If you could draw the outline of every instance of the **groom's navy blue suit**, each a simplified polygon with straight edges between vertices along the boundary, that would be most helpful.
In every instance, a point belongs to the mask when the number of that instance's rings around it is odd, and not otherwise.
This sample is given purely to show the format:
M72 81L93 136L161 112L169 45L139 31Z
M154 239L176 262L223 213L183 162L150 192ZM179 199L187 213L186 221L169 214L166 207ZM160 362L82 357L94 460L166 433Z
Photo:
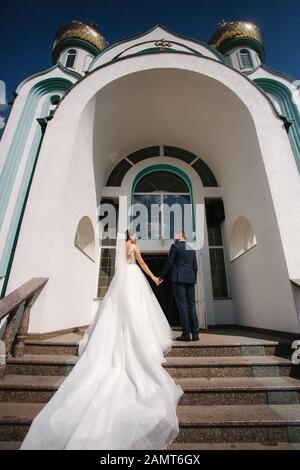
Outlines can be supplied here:
M170 250L169 255L161 272L158 278L165 279L168 273L171 275L169 277L172 284L172 288L179 312L183 337L184 336L189 336L190 331L194 337L199 335L199 328L195 305L195 286L197 275L197 263L195 250L188 246L187 245L185 240L181 240L172 245Z

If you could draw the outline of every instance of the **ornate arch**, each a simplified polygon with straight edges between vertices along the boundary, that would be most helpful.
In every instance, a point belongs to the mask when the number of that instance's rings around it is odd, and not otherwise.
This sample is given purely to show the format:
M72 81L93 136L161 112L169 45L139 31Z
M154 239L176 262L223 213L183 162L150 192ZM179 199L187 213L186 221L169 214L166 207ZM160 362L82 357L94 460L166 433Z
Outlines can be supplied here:
M165 145L163 148L165 156L175 158L180 160L191 166L198 174L204 187L217 187L218 185L215 175L207 164L198 156L184 149ZM159 156L159 146L152 146L150 147L143 148L132 153L118 163L109 174L106 184L106 186L121 186L124 177L131 167L143 160Z

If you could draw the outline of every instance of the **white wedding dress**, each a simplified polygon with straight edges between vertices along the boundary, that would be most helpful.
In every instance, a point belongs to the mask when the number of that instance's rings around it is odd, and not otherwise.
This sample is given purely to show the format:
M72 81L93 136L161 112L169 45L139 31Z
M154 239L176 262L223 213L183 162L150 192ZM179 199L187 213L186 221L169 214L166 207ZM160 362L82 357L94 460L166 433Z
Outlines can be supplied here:
M157 450L166 448L175 438L179 430L176 408L183 391L180 385L173 380L162 365L165 361L164 356L172 346L172 330L145 276L136 262L133 244L128 259L125 253L125 241L118 238L116 271L108 290L91 324L79 345L79 360L66 379L52 398L35 418L21 446L21 450L32 449L82 449L95 450L152 449Z

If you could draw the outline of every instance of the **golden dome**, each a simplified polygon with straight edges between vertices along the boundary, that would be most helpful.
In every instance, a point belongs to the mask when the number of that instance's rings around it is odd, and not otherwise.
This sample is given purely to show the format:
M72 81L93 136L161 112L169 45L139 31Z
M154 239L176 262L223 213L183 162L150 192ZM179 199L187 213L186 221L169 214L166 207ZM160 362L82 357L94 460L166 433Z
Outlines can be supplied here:
M53 46L53 51L63 41L67 39L79 39L85 41L100 50L104 49L108 44L106 40L101 33L97 31L94 27L83 23L79 21L70 21L61 27L57 32L55 36Z
M244 21L227 21L223 20L219 25L219 28L209 41L209 43L212 47L223 50L227 43L233 40L240 39L253 40L258 43L257 45L259 49L263 49L263 39L261 31L259 27L254 24L250 22Z

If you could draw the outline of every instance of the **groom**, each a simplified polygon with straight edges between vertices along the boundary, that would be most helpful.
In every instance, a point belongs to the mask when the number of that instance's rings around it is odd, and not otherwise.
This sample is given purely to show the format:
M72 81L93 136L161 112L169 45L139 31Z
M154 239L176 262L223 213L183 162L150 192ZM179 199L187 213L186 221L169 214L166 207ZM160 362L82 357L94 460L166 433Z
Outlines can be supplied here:
M176 338L177 341L190 341L190 332L192 335L192 341L199 341L199 328L195 305L195 287L197 272L197 263L195 250L186 245L186 238L183 230L176 233L174 237L174 243L171 247L169 255L159 276L162 283L171 269L170 277L173 292L179 312L182 332L181 336Z

